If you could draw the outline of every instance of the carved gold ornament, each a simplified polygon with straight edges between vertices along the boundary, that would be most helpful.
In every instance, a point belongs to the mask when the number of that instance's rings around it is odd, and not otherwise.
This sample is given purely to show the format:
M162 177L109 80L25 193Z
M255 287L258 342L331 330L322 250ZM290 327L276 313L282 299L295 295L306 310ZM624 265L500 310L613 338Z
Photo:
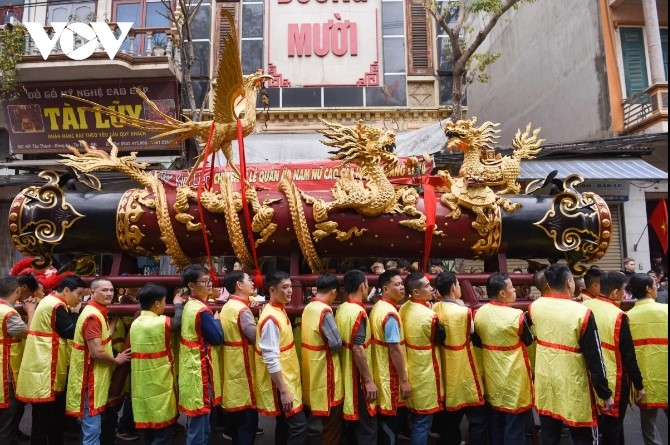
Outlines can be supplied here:
M322 260L320 259L312 241L306 219L300 195L301 193L293 181L290 170L284 170L278 186L280 191L285 194L288 203L296 237L300 248L309 266L313 273L322 273L324 268Z
M155 209L155 201L147 199L151 192L146 190L138 189L132 189L125 192L120 200L117 209L116 220L116 227L117 241L122 249L131 255L152 256L150 252L141 246L144 235L137 224L144 213L142 204Z
M445 126L445 134L448 138L447 147L450 151L459 150L465 153L459 176L465 178L472 178L476 181L495 188L497 195L512 194L519 194L520 186L517 181L520 173L520 163L522 159L534 159L541 150L541 145L544 140L537 137L541 129L535 129L531 134L531 124L529 123L523 133L518 130L513 141L514 152L512 156L504 156L496 155L493 145L500 131L496 128L499 124L488 121L476 128L477 117L468 120L448 121Z
M48 180L48 184L41 187L30 187L21 192L22 198L15 200L9 215L9 227L11 238L16 247L23 255L36 257L32 264L36 269L45 269L52 264L54 247L62 240L68 230L72 228L78 220L85 218L71 204L66 201L65 191L57 186L57 181L53 179L59 177L55 172L49 171L39 175ZM22 213L31 215L31 221L24 223L21 218Z
M356 227L343 231L338 229L336 222L328 221L328 213L334 210L351 209L366 217L374 217L391 213L403 213L417 219L401 222L407 227L422 231L426 230L426 216L416 208L418 193L415 200L411 192L397 189L390 182L387 175L398 163L398 156L394 153L396 140L394 132L367 125L360 121L356 127L347 127L337 123L332 123L321 119L321 121L329 130L319 130L328 139L320 141L325 145L339 149L329 159L342 161L340 165L344 167L331 192L333 200L327 201L311 197L305 192L300 192L305 202L313 207L313 217L318 229L312 235L316 241L333 233L339 241L347 240L353 235L359 236L364 232ZM355 175L353 165L357 165L359 169ZM439 230L434 234L443 235Z
M578 264L579 261L590 262L598 261L604 255L611 240L611 214L605 202L598 196L590 192L581 194L576 190L576 185L584 181L581 176L574 174L564 179L564 191L554 196L551 207L546 213L542 219L534 224L553 240L554 246L558 251L564 252L567 263L577 275L581 275L586 271L585 267Z

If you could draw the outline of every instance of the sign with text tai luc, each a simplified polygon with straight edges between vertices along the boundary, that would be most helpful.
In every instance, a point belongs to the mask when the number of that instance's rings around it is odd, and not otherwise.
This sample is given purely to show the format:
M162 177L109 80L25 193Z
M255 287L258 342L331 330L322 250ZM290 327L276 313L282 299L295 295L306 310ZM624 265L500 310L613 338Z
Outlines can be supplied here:
M162 120L154 111L144 104L141 98L132 91L132 87L140 88L164 113L176 118L179 107L176 81L172 79L126 79L113 81L92 81L43 84L27 84L17 101L4 104L9 130L10 145L12 153L68 153L66 145L80 147L79 140L84 140L90 145L109 149L109 136L121 151L136 151L178 149L180 144L168 145L165 140L149 140L155 134L121 124L118 118L108 116L102 113L87 111L87 104L64 98L63 93L88 99L113 109L124 115L156 121Z

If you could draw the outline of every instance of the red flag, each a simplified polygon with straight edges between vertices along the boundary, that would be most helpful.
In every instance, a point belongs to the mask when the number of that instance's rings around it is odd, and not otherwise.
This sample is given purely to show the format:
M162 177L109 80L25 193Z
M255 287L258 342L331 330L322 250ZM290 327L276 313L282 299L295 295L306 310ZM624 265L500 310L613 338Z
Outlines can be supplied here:
M666 254L668 250L668 213L665 199L660 199L649 219L649 223L656 234L660 242L663 249L663 253Z

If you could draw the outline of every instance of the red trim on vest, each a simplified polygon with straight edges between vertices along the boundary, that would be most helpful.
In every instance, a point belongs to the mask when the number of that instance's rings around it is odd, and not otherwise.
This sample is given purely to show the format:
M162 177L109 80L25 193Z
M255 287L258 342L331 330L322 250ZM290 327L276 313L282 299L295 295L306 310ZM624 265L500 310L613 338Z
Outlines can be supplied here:
M635 346L650 345L668 345L668 338L645 338L641 339L638 339L633 341L633 342Z
M557 349L576 353L581 353L581 348L574 348L570 346L560 344L556 343L548 342L541 340L537 339L537 344L553 349Z

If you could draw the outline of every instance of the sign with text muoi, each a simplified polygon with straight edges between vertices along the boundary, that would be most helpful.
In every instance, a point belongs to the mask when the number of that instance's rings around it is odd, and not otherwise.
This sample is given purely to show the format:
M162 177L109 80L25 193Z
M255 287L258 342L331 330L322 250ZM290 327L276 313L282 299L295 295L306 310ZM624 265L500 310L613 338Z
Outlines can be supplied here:
M42 24L35 22L23 22L44 60L46 61L58 41L64 54L73 60L83 60L91 56L100 44L111 60L115 57L133 25L133 22L122 22L116 24L120 32L118 38L106 22L76 23L55 22L51 23L54 32L51 38L46 32ZM75 48L75 36L86 42Z

